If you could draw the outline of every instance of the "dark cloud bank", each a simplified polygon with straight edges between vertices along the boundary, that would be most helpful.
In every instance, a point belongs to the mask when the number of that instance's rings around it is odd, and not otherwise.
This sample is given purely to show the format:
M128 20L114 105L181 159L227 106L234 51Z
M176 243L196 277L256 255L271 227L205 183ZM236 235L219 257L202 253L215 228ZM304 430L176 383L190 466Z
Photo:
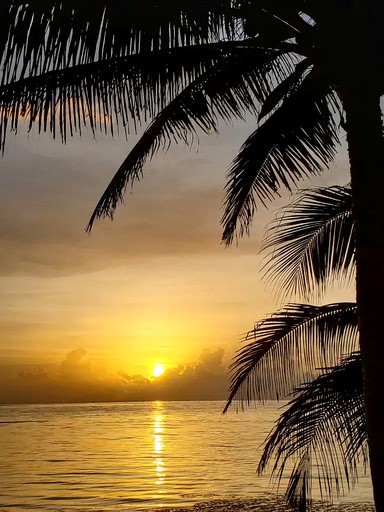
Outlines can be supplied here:
M205 350L195 364L181 365L169 369L161 376L153 379L149 379L141 375L128 375L122 370L116 373L109 373L105 371L96 371L88 360L86 351L82 349L74 350L67 354L65 360L55 367L46 368L37 366L19 371L16 376L6 376L0 377L0 403L59 403L82 402L117 401L176 400L221 400L226 398L228 387L227 371L223 363L224 350L220 348L214 351Z

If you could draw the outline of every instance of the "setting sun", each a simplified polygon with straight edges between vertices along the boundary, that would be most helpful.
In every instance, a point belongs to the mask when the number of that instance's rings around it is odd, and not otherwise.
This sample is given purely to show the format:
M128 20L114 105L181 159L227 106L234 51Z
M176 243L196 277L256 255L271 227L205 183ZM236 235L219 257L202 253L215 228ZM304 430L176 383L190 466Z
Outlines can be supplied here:
M154 377L157 377L163 374L165 370L163 364L156 364L153 369L152 373Z

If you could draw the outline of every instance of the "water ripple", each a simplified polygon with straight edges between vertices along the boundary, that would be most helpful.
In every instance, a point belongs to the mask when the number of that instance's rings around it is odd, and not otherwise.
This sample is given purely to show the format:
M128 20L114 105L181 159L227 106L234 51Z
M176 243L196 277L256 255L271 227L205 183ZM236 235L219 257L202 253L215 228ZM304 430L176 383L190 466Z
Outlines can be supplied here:
M190 506L194 512L212 511L217 512L272 510L270 500L267 507L263 494L270 489L268 476L256 477L256 468L260 451L259 446L277 418L281 405L272 402L259 409L240 414L221 415L223 402L150 402L144 403L0 406L0 421L2 425L0 471L0 512L12 511L77 512L151 510L159 508L181 512L185 509L175 507ZM369 476L363 476L362 483L351 499L361 501L371 499ZM280 511L275 501L273 512ZM344 512L349 512L349 505L345 504Z

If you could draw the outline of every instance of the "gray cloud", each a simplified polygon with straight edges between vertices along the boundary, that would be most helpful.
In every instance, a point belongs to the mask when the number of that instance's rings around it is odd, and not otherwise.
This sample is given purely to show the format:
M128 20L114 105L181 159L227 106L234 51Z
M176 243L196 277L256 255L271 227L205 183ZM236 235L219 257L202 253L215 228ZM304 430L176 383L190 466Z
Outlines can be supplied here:
M179 147L167 155L161 154L145 167L145 180L135 186L132 194L127 193L125 205L118 208L115 222L99 221L90 237L86 236L84 229L93 207L129 147L121 141L102 141L99 145L86 141L80 148L54 146L51 150L46 149L47 143L43 141L43 149L37 153L21 144L4 157L0 174L1 188L0 197L1 201L0 234L2 241L0 256L1 275L64 275L94 271L124 264L129 261L161 256L184 254L223 252L224 248L220 244L220 206L223 200L226 168L230 160L228 147L223 153L223 144L216 141L201 147L198 153Z
M198 151L175 145L168 154L161 153L145 166L143 180L135 186L132 194L126 193L125 205L118 208L115 222L101 221L97 223L91 236L86 236L83 230L100 195L137 137L130 142L101 138L98 143L89 137L71 141L67 146L49 142L48 137L33 135L28 145L21 137L11 143L1 163L0 182L1 213L0 218L0 235L2 242L0 254L0 275L35 275L44 276L67 275L100 270L152 257L186 254L222 253L225 249L220 245L221 229L219 225L223 200L226 169L253 126L238 124L233 127L224 127L221 136L203 137ZM267 221L274 215L261 208L254 220L251 240L243 240L236 253L257 253ZM341 173L345 182L345 150L334 167L337 172L326 173L320 181L336 181ZM286 200L277 202L272 206L281 206Z

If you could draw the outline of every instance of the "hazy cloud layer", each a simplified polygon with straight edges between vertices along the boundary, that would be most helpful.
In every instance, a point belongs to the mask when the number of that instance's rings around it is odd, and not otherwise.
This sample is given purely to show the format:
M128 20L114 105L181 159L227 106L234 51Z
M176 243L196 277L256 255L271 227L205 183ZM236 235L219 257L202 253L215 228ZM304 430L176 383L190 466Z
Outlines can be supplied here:
M87 139L78 142L73 141L66 147L50 143L44 135L37 146L16 141L3 158L0 176L0 196L1 202L0 233L2 244L0 255L0 271L2 275L18 274L25 275L51 275L79 273L107 268L123 262L163 255L202 253L224 250L220 243L221 230L219 222L222 213L220 208L223 201L226 170L238 147L236 138L227 148L219 138L205 139L198 152L177 147L167 154L162 153L145 166L143 181L136 184L132 194L127 190L125 205L118 208L115 222L103 221L97 223L91 236L86 236L84 230L92 210L101 194L131 146L123 141L101 140L98 144Z
M199 146L191 151L182 145L173 147L167 154L161 152L145 165L143 180L125 194L125 206L119 206L113 223L107 220L97 222L90 237L85 234L84 229L98 199L133 144L124 141L101 138L98 143L86 137L70 141L67 146L50 142L47 136L32 136L28 144L20 137L11 144L1 162L0 183L1 214L0 219L0 235L2 242L0 253L0 275L64 275L94 271L145 258L183 254L221 254L225 249L220 245L221 231L220 223L227 169L252 127L240 124L225 128L220 136L203 137ZM261 207L254 220L251 240L244 239L237 249L238 253L257 252L266 224L274 214ZM326 174L324 179L345 182L345 156L343 151L334 172ZM286 198L271 205L274 209L286 202Z
M213 350L204 350L196 363L181 365L167 369L160 377L149 379L141 375L129 375L123 370L111 373L104 368L96 368L90 362L84 349L80 348L68 353L63 361L57 365L25 365L24 369L8 366L6 372L1 372L0 383L0 403L39 403L62 402L123 401L148 400L203 400L226 399L228 380L225 367L223 363L224 350L220 348Z

